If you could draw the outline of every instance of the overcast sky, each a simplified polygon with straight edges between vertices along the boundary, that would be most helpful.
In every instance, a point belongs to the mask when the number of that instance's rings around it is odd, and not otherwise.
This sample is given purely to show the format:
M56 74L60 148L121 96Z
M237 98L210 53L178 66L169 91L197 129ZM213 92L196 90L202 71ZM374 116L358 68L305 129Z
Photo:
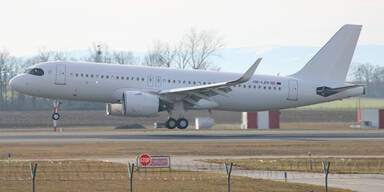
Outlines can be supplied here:
M227 48L295 45L300 46L322 46L344 23L363 24L363 31L360 37L359 45L373 44L378 45L384 45L384 0L321 0L317 1L305 0L238 0L234 1L216 0L111 0L100 1L96 0L7 0L0 3L0 48L7 48L13 55L22 56L35 54L39 48L54 49L60 49L65 51L87 49L94 42L100 42L107 43L111 48L124 50L141 51L148 49L154 40L173 42L179 40L182 34L192 27L202 30L215 32L224 37Z

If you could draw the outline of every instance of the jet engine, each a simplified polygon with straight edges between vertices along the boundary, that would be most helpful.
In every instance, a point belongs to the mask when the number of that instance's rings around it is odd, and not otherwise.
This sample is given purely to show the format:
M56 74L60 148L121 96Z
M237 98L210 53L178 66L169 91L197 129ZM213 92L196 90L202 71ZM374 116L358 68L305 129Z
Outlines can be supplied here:
M156 116L160 110L160 101L159 96L143 92L135 91L125 91L122 96L122 100L121 104L106 104L106 115L119 116L144 117L149 117Z

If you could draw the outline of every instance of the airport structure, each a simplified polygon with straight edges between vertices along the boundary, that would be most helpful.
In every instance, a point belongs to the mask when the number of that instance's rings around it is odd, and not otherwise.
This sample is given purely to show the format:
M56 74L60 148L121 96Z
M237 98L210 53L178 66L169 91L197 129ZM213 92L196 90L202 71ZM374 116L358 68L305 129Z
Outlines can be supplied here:
M242 115L242 123L241 128L244 129L279 129L280 127L280 111L279 111L273 110L275 111L271 111L251 112L243 112Z
M360 115L361 113L361 128L375 128L384 129L384 109L364 109L366 110L361 110ZM358 120L360 120L359 118Z

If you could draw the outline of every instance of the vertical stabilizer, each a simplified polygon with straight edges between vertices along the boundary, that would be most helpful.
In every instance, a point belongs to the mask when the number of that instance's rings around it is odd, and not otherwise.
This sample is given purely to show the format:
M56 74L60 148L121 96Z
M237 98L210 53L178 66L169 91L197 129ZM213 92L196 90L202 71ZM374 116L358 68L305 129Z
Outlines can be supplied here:
M314 80L320 80L340 82L344 82L350 65L359 36L362 26L360 25L353 25L347 24L342 27L316 54L301 70L291 76L301 79Z

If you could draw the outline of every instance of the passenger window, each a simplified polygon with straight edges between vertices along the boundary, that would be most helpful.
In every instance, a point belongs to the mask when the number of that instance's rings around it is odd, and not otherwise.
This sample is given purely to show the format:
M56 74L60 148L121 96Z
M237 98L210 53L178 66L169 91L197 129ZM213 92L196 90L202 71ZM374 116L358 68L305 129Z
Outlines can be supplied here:
M176 83L176 80L173 80L173 83Z
M97 77L95 78L99 78L99 75L98 74L94 75Z
M84 76L88 78L88 74L84 74L86 75Z
M75 76L78 77L78 73L76 73Z
M146 79L142 78L140 79L143 81Z
M246 85L243 85L243 88L246 88Z
M101 78L104 78L103 74L102 76L101 74Z
M140 78L138 77L135 79L138 81L140 81Z
M110 76L106 75L106 79L109 79L109 77Z
M91 78L95 77L93 76L95 75L91 74Z
M80 76L83 77L83 76L82 72Z
M251 88L253 86L249 85L248 88Z
M119 78L119 76L116 76L117 81Z
M268 89L270 90L271 88L269 85Z

